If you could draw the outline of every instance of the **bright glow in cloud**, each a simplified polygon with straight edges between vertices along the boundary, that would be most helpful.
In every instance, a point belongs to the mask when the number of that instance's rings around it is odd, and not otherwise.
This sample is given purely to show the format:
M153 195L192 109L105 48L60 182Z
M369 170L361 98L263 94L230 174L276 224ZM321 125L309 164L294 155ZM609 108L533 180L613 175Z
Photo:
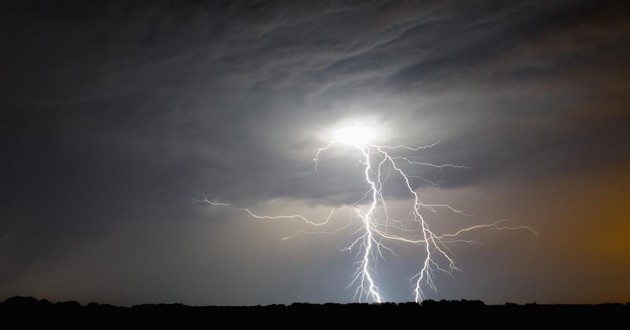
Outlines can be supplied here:
M334 131L333 136L333 140L340 143L355 147L359 147L372 143L376 136L376 130L372 127L356 124L355 125L342 127Z

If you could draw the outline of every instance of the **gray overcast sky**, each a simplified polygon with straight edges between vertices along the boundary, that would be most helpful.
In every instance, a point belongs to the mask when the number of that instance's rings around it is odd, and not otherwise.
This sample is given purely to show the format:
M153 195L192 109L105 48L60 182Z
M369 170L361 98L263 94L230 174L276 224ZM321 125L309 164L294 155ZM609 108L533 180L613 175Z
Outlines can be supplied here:
M267 214L305 213L324 218L331 207L342 207L361 198L367 189L355 157L342 153L327 155L316 172L312 161L316 150L326 144L326 132L339 123L355 120L384 128L391 144L425 145L440 141L435 147L418 154L423 162L459 164L475 168L422 172L426 177L439 183L440 189L419 182L412 187L436 202L447 202L473 215L471 219L444 215L443 222L486 223L509 217L541 234L486 232L479 238L483 245L453 247L462 272L438 280L438 292L428 295L433 299L481 299L488 302L551 302L586 303L630 300L630 202L630 66L630 13L623 1L244 1L127 2L105 1L6 1L0 5L1 74L0 123L0 300L17 294L57 300L94 301L128 305L151 302L236 305L305 302L351 302L354 254L337 250L352 242L351 230L337 235L308 235L282 241L304 225L288 221L262 221L250 218L240 207L248 207ZM418 269L421 250L401 246L399 255L382 262L378 272L387 300L412 301L407 279ZM205 195L236 207L204 207L189 200ZM351 220L351 212L343 209L335 222L342 225ZM404 202L403 190L391 189L393 201Z

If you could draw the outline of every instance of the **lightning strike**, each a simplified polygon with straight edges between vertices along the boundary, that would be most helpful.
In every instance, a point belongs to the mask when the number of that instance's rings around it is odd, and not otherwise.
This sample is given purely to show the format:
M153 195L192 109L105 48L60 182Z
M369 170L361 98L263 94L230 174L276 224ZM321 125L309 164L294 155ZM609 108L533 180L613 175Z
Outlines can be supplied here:
M364 179L369 189L354 205L356 214L360 220L360 226L352 234L357 236L350 245L340 251L356 251L355 271L348 287L355 286L354 295L356 301L381 303L386 300L377 283L375 277L378 261L385 258L386 253L396 254L386 243L395 242L420 246L424 256L419 260L419 271L410 278L413 297L417 303L425 299L425 289L437 291L435 280L437 273L452 276L454 272L460 271L455 262L454 255L448 246L456 243L479 244L477 240L461 238L464 234L490 229L501 231L508 230L525 230L538 235L534 230L526 226L510 224L511 220L502 220L492 223L466 227L451 233L436 234L427 218L427 214L436 214L442 209L457 215L470 217L470 215L447 204L438 204L424 203L419 193L413 187L413 179L436 186L437 184L411 172L420 168L446 169L471 169L471 167L452 164L435 164L414 160L415 154L405 156L405 153L416 153L435 147L437 143L416 147L401 145L392 146L375 144L376 130L368 126L354 125L341 128L335 131L327 145L316 150L314 159L316 171L322 153L341 150L354 151L359 158ZM384 188L386 180L395 174L402 182L402 189L410 196L411 204L407 219L396 219L390 216ZM329 224L335 216L334 207L323 221L313 221L300 214L270 216L256 214L246 207L242 209L253 218L267 220L299 220L311 226L320 227ZM302 229L282 239L296 238L299 234L325 234L332 235L350 227L354 222L349 223L332 231L309 231ZM214 206L228 206L229 204L211 201L207 197L199 201Z
M205 204L213 206L230 206L230 204L229 203L225 203L213 201L211 200L204 194L204 196L202 199L198 199L192 198L191 199L194 203L201 204Z

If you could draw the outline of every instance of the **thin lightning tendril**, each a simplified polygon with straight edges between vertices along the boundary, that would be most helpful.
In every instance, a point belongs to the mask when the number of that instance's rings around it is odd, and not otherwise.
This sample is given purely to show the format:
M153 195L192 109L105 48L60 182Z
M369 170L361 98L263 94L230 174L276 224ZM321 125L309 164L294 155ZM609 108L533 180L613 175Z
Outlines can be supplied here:
M462 169L471 169L472 167L450 164L434 164L416 161L398 154L405 152L417 152L437 146L437 142L426 146L412 147L402 145L388 146L381 146L363 142L354 142L349 145L341 141L332 140L324 147L317 149L314 159L316 171L321 154L325 152L337 153L336 147L357 151L360 156L359 162L363 167L364 178L370 189L354 205L356 213L361 221L361 226L351 234L358 236L352 243L341 251L357 251L356 268L348 287L355 286L355 301L381 303L385 300L375 280L377 261L383 259L386 252L396 255L393 250L385 245L387 241L418 245L423 247L425 257L421 260L419 272L410 278L415 302L421 302L425 297L425 288L431 289L436 293L435 275L441 273L452 276L455 271L460 271L448 246L456 243L481 244L473 239L463 239L462 235L481 230L492 229L500 231L509 230L525 230L537 235L534 230L526 226L510 224L511 220L505 219L492 223L472 226L450 233L438 235L431 229L426 217L427 212L437 214L439 210L445 210L464 217L469 215L447 204L427 204L422 202L420 194L413 189L412 180L420 180L434 186L438 184L417 175L411 175L406 172L407 168L429 167L441 170L445 168ZM383 189L385 183L391 175L398 175L404 183L404 188L410 196L413 203L407 219L395 219L390 217ZM254 214L249 208L243 208L252 218L267 220L300 220L312 226L319 227L329 224L334 217L336 210L334 207L324 221L314 222L300 214L272 216ZM302 234L323 234L332 235L350 227L354 221L350 221L347 225L332 231L308 231L301 229L282 239L290 239ZM206 197L198 202L216 206L227 206L231 204L211 201ZM367 203L367 210L362 211L359 205ZM396 152L395 157L387 152Z

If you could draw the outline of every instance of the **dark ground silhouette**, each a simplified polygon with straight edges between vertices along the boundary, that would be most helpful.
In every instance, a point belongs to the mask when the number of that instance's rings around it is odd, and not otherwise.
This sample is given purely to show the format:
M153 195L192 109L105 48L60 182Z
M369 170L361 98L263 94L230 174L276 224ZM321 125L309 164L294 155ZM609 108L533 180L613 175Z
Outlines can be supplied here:
M324 329L347 327L354 329L361 327L372 329L379 327L390 329L397 326L418 329L470 328L475 329L498 328L502 329L597 328L630 329L630 304L570 305L507 304L503 305L486 305L480 301L426 301L421 304L411 303L355 304L303 304L234 307L212 306L195 307L178 304L152 304L121 307L92 303L82 306L75 301L54 303L29 297L14 297L0 303L0 328L5 329L195 329L290 328L320 328Z

